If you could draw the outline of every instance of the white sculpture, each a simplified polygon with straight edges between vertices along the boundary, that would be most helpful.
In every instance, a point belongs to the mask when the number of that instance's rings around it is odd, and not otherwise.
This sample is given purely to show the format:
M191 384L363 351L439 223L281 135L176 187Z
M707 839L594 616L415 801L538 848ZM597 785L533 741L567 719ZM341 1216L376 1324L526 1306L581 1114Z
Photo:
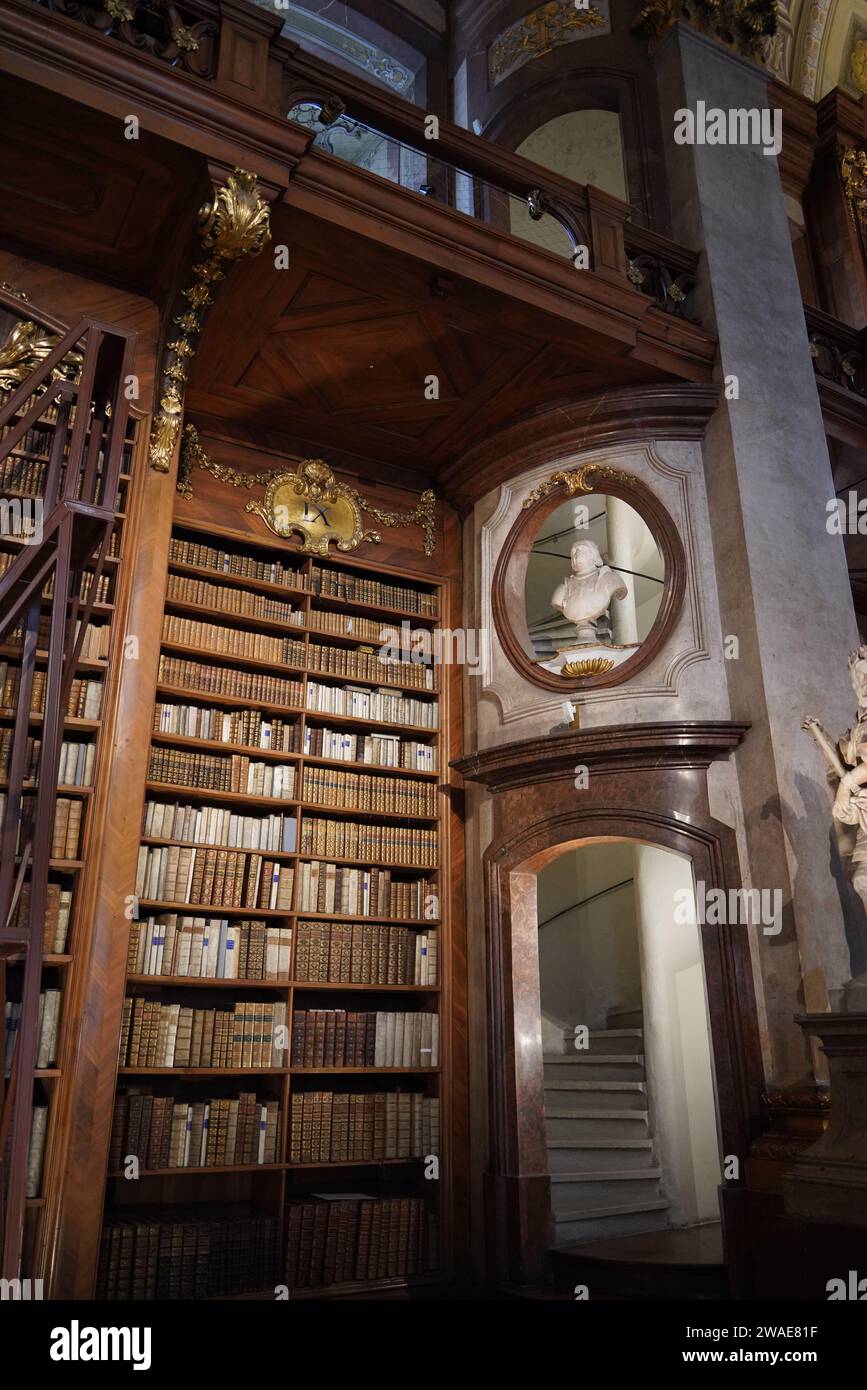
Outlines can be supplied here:
M836 743L816 718L808 716L801 726L812 735L829 766L831 780L836 782L836 792L831 815L840 827L853 827L854 843L851 829L838 833L841 852L849 861L851 882L867 912L867 646L862 646L849 656L850 679L858 702L858 713L855 723ZM867 975L861 975L847 984L843 991L843 1011L867 1008Z
M555 590L551 598L551 605L563 613L568 621L575 623L578 643L592 643L597 641L596 621L609 607L612 600L625 598L629 592L625 580L604 563L598 547L592 540L578 540L572 545L570 555L572 572Z

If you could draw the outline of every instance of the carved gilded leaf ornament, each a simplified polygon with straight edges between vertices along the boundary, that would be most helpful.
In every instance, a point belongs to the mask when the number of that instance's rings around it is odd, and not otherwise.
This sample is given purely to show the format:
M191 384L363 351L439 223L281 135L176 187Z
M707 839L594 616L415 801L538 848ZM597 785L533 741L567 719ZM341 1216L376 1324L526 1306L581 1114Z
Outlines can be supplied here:
M212 287L226 276L227 264L247 255L258 255L270 238L270 208L259 192L255 174L237 168L198 214L202 248L208 257L193 267L194 281L182 292L190 307L174 318L174 323L182 333L166 344L159 409L152 426L149 454L152 467L161 473L169 471L181 424L188 363L195 355L206 312L213 302Z
M302 537L301 552L325 556L332 542L343 552L354 550L363 543L381 544L381 534L364 528L361 513L368 513L386 527L420 526L425 534L424 549L426 556L432 556L436 547L436 496L432 490L423 491L412 511L403 513L376 508L349 486L337 481L330 466L323 459L304 459L294 469L285 467L260 473L246 473L211 460L199 440L196 427L189 423L185 428L177 489L187 498L192 498L191 473L196 468L206 471L219 480L244 490L262 486L265 490L264 500L247 502L245 510L260 516L276 535L285 538L297 533Z

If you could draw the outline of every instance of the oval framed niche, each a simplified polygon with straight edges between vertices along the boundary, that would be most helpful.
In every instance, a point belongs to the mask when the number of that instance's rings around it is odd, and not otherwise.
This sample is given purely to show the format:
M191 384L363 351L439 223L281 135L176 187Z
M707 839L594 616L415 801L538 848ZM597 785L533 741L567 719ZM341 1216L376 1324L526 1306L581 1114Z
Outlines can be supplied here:
M564 694L622 684L651 660L669 635L682 603L686 579L685 549L668 512L646 484L628 472L605 465L588 464L572 472L558 471L530 493L503 546L493 580L492 611L499 640L511 664L533 685Z

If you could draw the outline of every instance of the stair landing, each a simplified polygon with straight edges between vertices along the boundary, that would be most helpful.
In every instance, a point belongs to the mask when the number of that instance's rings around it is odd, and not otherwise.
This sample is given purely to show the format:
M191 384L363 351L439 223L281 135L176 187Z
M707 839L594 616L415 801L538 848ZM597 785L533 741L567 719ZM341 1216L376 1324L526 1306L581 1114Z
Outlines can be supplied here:
M622 1236L555 1248L550 1252L557 1286L564 1288L582 1284L587 1286L590 1298L699 1299L719 1299L727 1297L721 1225L716 1222L680 1229L668 1229L631 1236Z

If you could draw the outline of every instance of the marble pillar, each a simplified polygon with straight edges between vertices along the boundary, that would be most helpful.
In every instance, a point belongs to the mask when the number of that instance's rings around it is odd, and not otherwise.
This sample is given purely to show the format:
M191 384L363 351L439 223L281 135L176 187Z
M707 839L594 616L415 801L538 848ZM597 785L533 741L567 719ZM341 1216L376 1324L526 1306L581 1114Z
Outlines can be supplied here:
M829 832L830 799L823 764L799 727L803 715L821 712L832 730L850 725L852 698L846 679L846 655L858 642L842 540L826 531L826 505L835 492L809 349L777 161L755 144L675 144L674 133L682 109L760 110L768 105L768 73L680 22L669 31L654 53L673 214L673 236L702 252L696 309L704 325L718 335L720 404L709 426L704 453L723 632L729 639L726 666L732 717L751 721L752 730L735 757L744 811L749 873L755 887L781 890L785 924L779 936L760 935L756 977L765 999L772 1084L787 1085L809 1077L812 1059L793 1017L797 1010L820 1012L827 1007L828 991L841 985L860 965L864 943L856 914L847 924L848 892Z

